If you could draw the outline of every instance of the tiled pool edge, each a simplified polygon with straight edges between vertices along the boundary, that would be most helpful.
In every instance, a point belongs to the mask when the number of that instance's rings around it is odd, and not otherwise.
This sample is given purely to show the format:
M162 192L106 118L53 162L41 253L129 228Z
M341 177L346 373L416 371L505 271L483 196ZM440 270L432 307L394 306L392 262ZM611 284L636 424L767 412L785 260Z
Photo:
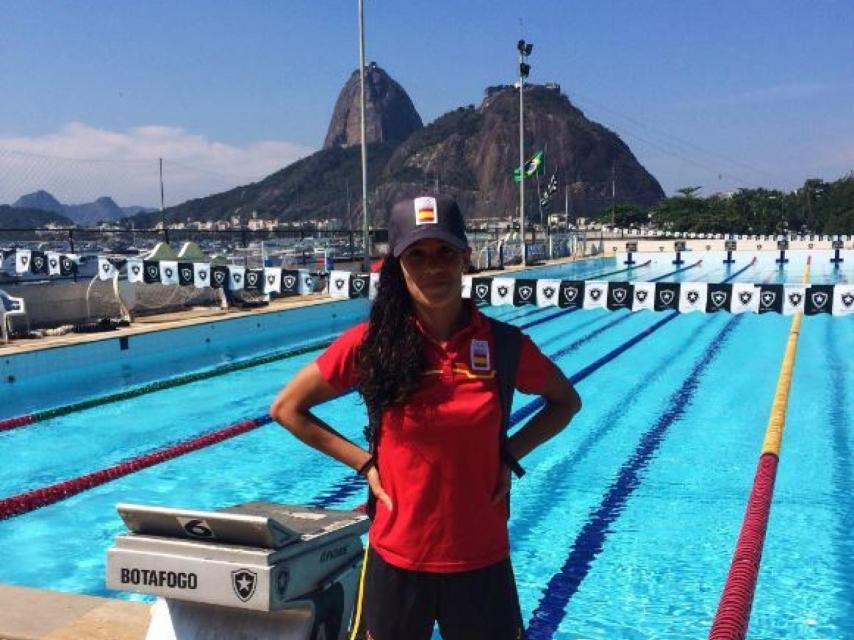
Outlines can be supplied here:
M145 637L150 615L150 605L122 600L73 594L0 584L0 640L141 640Z

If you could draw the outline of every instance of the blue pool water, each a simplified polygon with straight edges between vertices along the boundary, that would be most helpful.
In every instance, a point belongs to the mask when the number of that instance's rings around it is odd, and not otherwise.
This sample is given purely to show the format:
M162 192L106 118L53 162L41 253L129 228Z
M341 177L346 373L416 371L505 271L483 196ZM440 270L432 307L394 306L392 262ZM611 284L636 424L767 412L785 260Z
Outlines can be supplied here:
M564 432L524 460L528 474L514 485L510 534L523 614L535 637L625 639L705 637L714 615L752 482L791 320L777 315L686 314L669 323L578 383L585 409ZM804 318L769 529L750 626L749 638L854 638L854 462L854 374L852 318ZM0 522L0 548L8 550L0 567L0 582L83 593L127 597L103 589L106 549L123 527L113 508L117 502L136 502L208 509L251 500L303 503L330 501L334 489L344 487L352 473L302 445L274 424L139 472L36 511ZM314 352L92 409L0 434L0 498L61 481L266 412L274 393L299 369L319 354ZM595 310L569 313L527 329L546 354L562 353L556 363L570 376L666 315ZM319 407L316 412L346 435L360 442L365 410L352 393ZM796 262L781 270L771 262L754 266L736 279L745 282L799 282L803 267ZM575 278L620 268L614 259L585 262L532 273L533 277ZM487 313L520 325L547 318L555 309L496 307ZM709 260L673 279L720 281L728 274L719 262ZM812 268L812 282L834 282L852 276L851 266L838 272L819 262ZM662 261L630 277L647 280L675 269ZM358 488L330 506L348 508L364 501L364 490ZM519 409L532 399L519 394L514 406Z

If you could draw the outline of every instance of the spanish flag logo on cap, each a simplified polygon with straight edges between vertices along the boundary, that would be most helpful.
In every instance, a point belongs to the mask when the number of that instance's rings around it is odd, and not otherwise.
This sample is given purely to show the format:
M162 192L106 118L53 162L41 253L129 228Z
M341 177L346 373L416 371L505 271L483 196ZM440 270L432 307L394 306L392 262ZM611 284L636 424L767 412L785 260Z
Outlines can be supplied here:
M427 224L436 224L438 221L438 216L436 199L433 197L419 197L414 199L415 220L416 226Z

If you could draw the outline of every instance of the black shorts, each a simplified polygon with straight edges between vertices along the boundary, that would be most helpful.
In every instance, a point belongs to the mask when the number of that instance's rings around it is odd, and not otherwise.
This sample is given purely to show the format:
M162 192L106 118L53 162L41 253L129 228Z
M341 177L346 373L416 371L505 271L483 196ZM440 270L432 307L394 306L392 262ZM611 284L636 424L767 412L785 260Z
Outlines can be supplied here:
M386 562L371 548L367 555L362 604L362 617L366 640L430 640L435 621L444 640L519 640L525 637L513 571L510 558L479 570L451 573L420 572L398 568Z

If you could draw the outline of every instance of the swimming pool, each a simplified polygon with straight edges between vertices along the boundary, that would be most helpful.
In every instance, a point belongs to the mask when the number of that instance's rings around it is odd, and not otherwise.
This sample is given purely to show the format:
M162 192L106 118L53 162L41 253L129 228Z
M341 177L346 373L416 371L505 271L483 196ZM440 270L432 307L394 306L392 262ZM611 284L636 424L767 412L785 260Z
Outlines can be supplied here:
M707 636L728 567L759 453L791 319L775 315L686 314L675 319L585 377L578 385L586 406L570 428L524 461L528 474L514 486L510 534L523 614L536 638L674 638ZM854 325L850 318L819 316L804 318L772 511L750 628L750 638L854 638L854 523L852 445ZM119 501L210 508L253 500L320 504L347 509L364 501L364 491L348 471L303 446L276 425L269 425L131 474L40 509L0 522L0 545L11 552L0 566L0 582L117 597L103 589L106 549L123 527L113 508ZM317 357L317 350L82 411L0 434L0 458L12 462L0 468L0 498L81 475L265 413L274 394L300 367ZM665 314L594 311L557 314L555 309L494 307L488 313L524 327L547 354L560 354L557 363L571 375L660 320ZM317 413L350 437L360 441L365 412L352 393L319 407ZM738 275L738 282L799 281L803 267L795 259L781 271L771 258ZM616 259L602 259L530 274L534 277L580 278L621 268ZM719 281L728 275L718 260L709 259L672 279ZM852 275L850 262L838 271L818 259L812 270L812 282L834 282ZM663 260L629 276L648 280L676 269ZM519 394L513 407L520 409L531 399Z

